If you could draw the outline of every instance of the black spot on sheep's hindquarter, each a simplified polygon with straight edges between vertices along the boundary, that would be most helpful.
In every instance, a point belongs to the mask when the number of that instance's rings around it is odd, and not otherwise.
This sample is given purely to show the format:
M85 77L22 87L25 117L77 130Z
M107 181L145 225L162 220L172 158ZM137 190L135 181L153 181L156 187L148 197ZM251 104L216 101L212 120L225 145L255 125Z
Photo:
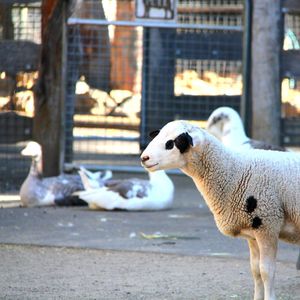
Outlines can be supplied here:
M181 134L174 140L175 146L179 149L180 153L183 153L187 151L190 146L193 146L193 141L191 136L186 132Z
M152 140L153 139L159 134L160 130L156 130L151 132L150 131L149 136Z
M253 218L252 223L252 228L257 229L262 225L262 222L261 218L260 218L257 216Z
M247 198L246 201L246 209L247 213L252 213L257 207L257 202L256 198L255 198L252 196L251 196Z

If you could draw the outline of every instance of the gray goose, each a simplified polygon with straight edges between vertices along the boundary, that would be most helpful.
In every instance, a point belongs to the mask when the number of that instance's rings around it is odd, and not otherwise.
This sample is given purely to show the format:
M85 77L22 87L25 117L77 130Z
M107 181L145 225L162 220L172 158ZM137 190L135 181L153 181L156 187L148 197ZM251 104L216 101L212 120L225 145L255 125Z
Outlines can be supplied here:
M70 174L61 174L58 176L42 178L42 150L40 145L35 142L29 142L25 148L21 151L21 155L31 157L32 161L29 173L22 185L20 189L20 197L22 205L30 207L34 206L57 205L61 206L80 205L87 205L87 203L80 199L72 193L84 189L80 176L78 174L74 175ZM111 172L107 172L104 174L97 172L94 176L93 181L97 177L98 186L102 186L107 179L111 177ZM84 172L91 173L83 168L80 169Z

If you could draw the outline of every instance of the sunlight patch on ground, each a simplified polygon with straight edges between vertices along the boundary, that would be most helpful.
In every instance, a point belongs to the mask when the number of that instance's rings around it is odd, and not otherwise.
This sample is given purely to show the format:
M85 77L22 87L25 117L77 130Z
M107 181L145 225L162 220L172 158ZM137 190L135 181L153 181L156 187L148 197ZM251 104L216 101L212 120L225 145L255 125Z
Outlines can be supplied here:
M0 194L0 208L6 208L19 207L21 204L20 200L20 196L17 194Z

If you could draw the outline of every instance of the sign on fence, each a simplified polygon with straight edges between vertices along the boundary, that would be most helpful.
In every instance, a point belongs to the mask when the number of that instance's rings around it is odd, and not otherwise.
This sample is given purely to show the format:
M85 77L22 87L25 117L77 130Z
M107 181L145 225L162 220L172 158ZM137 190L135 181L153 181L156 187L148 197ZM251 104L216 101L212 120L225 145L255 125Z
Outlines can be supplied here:
M152 20L156 20L175 21L176 13L176 0L136 0L136 18Z

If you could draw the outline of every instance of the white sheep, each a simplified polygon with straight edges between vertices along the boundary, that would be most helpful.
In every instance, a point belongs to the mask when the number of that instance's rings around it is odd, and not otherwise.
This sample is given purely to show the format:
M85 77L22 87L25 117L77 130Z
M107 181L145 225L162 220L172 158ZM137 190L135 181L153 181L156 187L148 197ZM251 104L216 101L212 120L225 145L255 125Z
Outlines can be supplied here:
M164 126L150 143L141 155L142 164L148 171L152 171L179 168L186 174L192 178L214 216L217 227L223 234L247 239L250 250L250 262L255 285L254 299L260 299L271 300L275 299L274 285L275 267L278 240L279 238L287 242L300 244L300 156L290 152L284 152L257 150L239 152L226 147L214 137L198 127L184 121L173 121Z
M212 134L219 139L222 143L228 147L238 150L244 150L259 149L279 151L289 151L283 147L252 139L247 136L245 132L242 120L238 113L233 109L229 107L224 106L216 109L212 112L207 121L206 128L208 132ZM296 267L300 271L300 250L299 252Z

